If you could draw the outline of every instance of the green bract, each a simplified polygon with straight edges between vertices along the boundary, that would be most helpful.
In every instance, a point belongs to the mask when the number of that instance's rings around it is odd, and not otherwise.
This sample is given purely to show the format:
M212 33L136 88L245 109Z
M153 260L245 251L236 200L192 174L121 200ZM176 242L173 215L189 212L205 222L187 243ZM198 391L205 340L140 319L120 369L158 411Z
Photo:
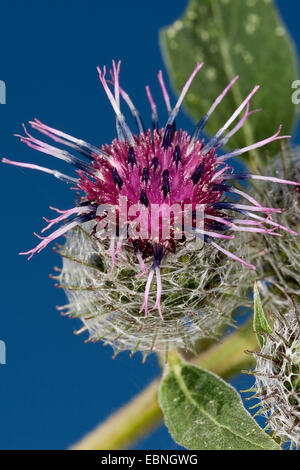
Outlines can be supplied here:
M197 341L202 338L218 337L223 327L232 323L232 315L238 307L249 304L248 295L253 284L254 272L230 260L206 244L199 248L192 242L187 243L177 250L176 254L168 253L161 267L163 289L161 302L165 320L160 319L156 311L150 312L147 319L140 310L145 288L145 276L138 276L140 268L130 247L124 243L123 252L128 260L120 258L111 273L111 260L109 254L109 240L98 241L90 234L91 226L87 225L84 229L78 228L68 233L65 246L58 249L63 257L63 269L58 279L61 287L65 289L69 302L65 308L68 316L80 318L89 334L92 341L102 340L112 346L116 353L122 350L141 351L146 353L150 351L167 351L176 348L195 351ZM232 240L226 240L226 247L240 253L245 253L243 237ZM149 305L155 305L156 286L152 285L150 290Z

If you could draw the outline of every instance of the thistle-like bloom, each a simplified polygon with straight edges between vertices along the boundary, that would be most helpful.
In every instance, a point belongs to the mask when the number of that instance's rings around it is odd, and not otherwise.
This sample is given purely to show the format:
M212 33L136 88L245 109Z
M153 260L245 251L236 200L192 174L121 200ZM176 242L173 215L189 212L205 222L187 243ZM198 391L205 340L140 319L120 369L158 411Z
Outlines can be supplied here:
M292 447L300 448L300 376L299 372L300 368L300 315L296 305L284 314L282 313L276 313L272 332L260 331L260 334L264 337L264 342L260 352L253 353L256 359L256 366L253 372L256 381L254 387L255 395L251 398L256 398L260 400L257 406L260 408L257 414L262 414L267 420L267 427L274 437L279 438L282 444L289 441Z
M177 204L184 210L185 205L191 206L192 222L184 231L201 238L216 250L251 269L256 268L224 247L223 240L233 240L235 232L243 231L279 236L278 229L292 233L273 219L272 214L280 212L277 208L262 206L254 197L228 183L232 180L267 180L275 183L298 184L287 180L244 173L238 174L226 163L230 159L279 139L288 138L279 135L281 128L271 137L242 149L237 149L227 154L219 155L219 151L256 110L250 111L250 100L260 87L254 88L220 130L206 144L201 134L208 120L239 77L234 78L218 97L206 114L196 126L192 135L176 127L176 119L185 96L203 63L198 64L186 83L174 107L171 106L161 71L158 76L169 117L163 127L159 126L156 106L148 86L146 90L152 113L152 129L146 129L139 113L128 95L119 85L120 63L113 62L111 80L107 80L105 67L98 71L100 80L115 113L117 137L111 144L98 148L46 125L37 120L29 123L33 128L58 143L66 146L79 153L82 158L44 142L31 135L25 128L25 136L20 136L21 141L41 152L65 161L76 169L77 177L72 176L38 165L3 160L4 162L49 173L82 192L80 203L69 210L58 211L60 215L48 223L43 232L59 222L64 223L50 235L44 237L36 247L25 253L30 258L60 236L89 221L96 223L109 216L107 212L96 212L100 205L119 206L121 196L127 197L129 207L136 204L146 209L153 205L171 206ZM156 279L156 299L152 308L157 310L162 320L161 298L162 292L161 267L168 253L174 253L187 242L186 234L179 239L175 237L175 229L166 238L159 234L155 239L139 236L137 230L129 236L127 231L136 224L136 218L128 218L124 224L117 222L117 239L112 236L108 251L111 258L112 267L126 255L121 250L126 238L131 244L142 273L149 274L144 289L144 299L139 311L149 315L149 295L154 275ZM126 102L134 118L138 129L137 135L132 133L120 108L121 98ZM193 218L198 205L204 206L205 221L202 230L197 227ZM243 112L235 126L231 126Z

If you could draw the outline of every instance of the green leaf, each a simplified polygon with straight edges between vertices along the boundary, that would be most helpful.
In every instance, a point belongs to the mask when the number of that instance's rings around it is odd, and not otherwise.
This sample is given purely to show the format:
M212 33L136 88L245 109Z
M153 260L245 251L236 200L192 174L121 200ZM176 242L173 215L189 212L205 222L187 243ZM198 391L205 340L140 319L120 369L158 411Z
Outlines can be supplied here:
M234 388L212 373L186 363L176 356L170 354L170 367L162 382L159 394L160 405L164 415L165 422L172 436L177 443L189 449L208 450L280 450L279 446L265 433L261 429L250 415L244 408L240 397Z
M162 30L160 36L162 50L174 89L179 92L198 61L205 61L205 66L194 81L183 105L196 122L205 114L218 95L235 75L240 75L239 79L208 121L206 131L212 135L220 128L257 83L261 88L252 101L251 109L263 108L262 112L255 114L249 118L243 127L230 141L228 145L229 150L250 145L274 134L281 122L283 126L283 132L289 134L292 130L296 115L296 107L292 102L291 97L293 92L292 83L298 77L298 65L293 44L277 12L272 0L191 0L183 16L171 26ZM279 149L279 142L267 147L273 153ZM250 157L249 153L243 155L246 159Z
M264 312L261 300L257 286L256 282L254 285L254 311L253 326L254 330L256 333L257 340L260 347L264 346L263 345L263 338L261 335L257 334L262 330L266 331L267 332L272 333L272 330L269 325Z

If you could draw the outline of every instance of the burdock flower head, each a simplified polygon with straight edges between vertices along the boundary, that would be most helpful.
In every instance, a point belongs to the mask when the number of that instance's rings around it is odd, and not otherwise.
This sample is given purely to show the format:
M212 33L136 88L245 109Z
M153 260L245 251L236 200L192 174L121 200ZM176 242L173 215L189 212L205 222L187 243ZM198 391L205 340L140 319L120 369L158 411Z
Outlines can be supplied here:
M177 127L176 119L185 95L203 63L198 64L184 86L175 106L171 106L161 72L158 77L168 114L164 127L159 126L157 108L148 86L146 90L152 113L152 129L146 129L140 115L129 96L119 85L120 63L114 63L108 81L105 68L98 70L100 80L115 113L117 137L112 143L99 148L50 127L37 120L29 123L33 129L79 153L82 158L37 139L24 128L26 135L20 137L21 141L41 152L63 160L75 167L77 176L68 176L57 171L32 164L3 160L4 162L49 173L83 193L76 207L60 212L43 231L62 221L61 226L50 235L42 238L36 247L25 253L30 258L64 233L68 240L63 250L64 264L59 280L61 285L66 288L70 302L67 308L70 315L80 316L93 339L103 338L111 344L133 349L161 349L164 344L187 347L201 336L214 334L229 314L241 301L241 292L237 287L244 271L256 268L240 256L240 244L234 241L234 232L252 232L280 236L278 229L290 232L271 217L281 209L261 205L255 198L230 184L232 180L266 180L276 183L297 184L287 180L244 173L236 173L226 162L231 158L286 137L279 136L281 128L273 136L247 147L220 156L218 152L256 110L250 111L250 100L260 87L254 88L220 130L206 143L201 135L207 121L239 77L234 78L218 97L190 135ZM120 108L120 98L126 102L134 118L138 129L137 135L132 133ZM198 238L205 243L201 247L193 241ZM244 113L235 126L229 129L243 111ZM224 261L226 257L235 262ZM169 229L166 233L166 220Z

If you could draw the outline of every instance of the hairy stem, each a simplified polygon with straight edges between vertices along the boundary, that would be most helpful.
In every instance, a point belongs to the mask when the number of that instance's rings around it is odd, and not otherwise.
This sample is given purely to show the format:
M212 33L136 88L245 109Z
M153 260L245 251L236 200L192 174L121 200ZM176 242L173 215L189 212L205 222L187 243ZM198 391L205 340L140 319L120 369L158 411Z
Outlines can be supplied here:
M97 427L71 448L78 450L110 450L123 449L127 448L158 425L162 421L163 417L158 402L157 395L160 379L156 379L142 392L126 405L111 416L103 423ZM202 367L210 370L224 378L227 379L244 369L251 367L253 360L252 356L247 356L243 351L256 349L256 338L252 331L252 325L250 322L207 351L192 360L191 362Z

